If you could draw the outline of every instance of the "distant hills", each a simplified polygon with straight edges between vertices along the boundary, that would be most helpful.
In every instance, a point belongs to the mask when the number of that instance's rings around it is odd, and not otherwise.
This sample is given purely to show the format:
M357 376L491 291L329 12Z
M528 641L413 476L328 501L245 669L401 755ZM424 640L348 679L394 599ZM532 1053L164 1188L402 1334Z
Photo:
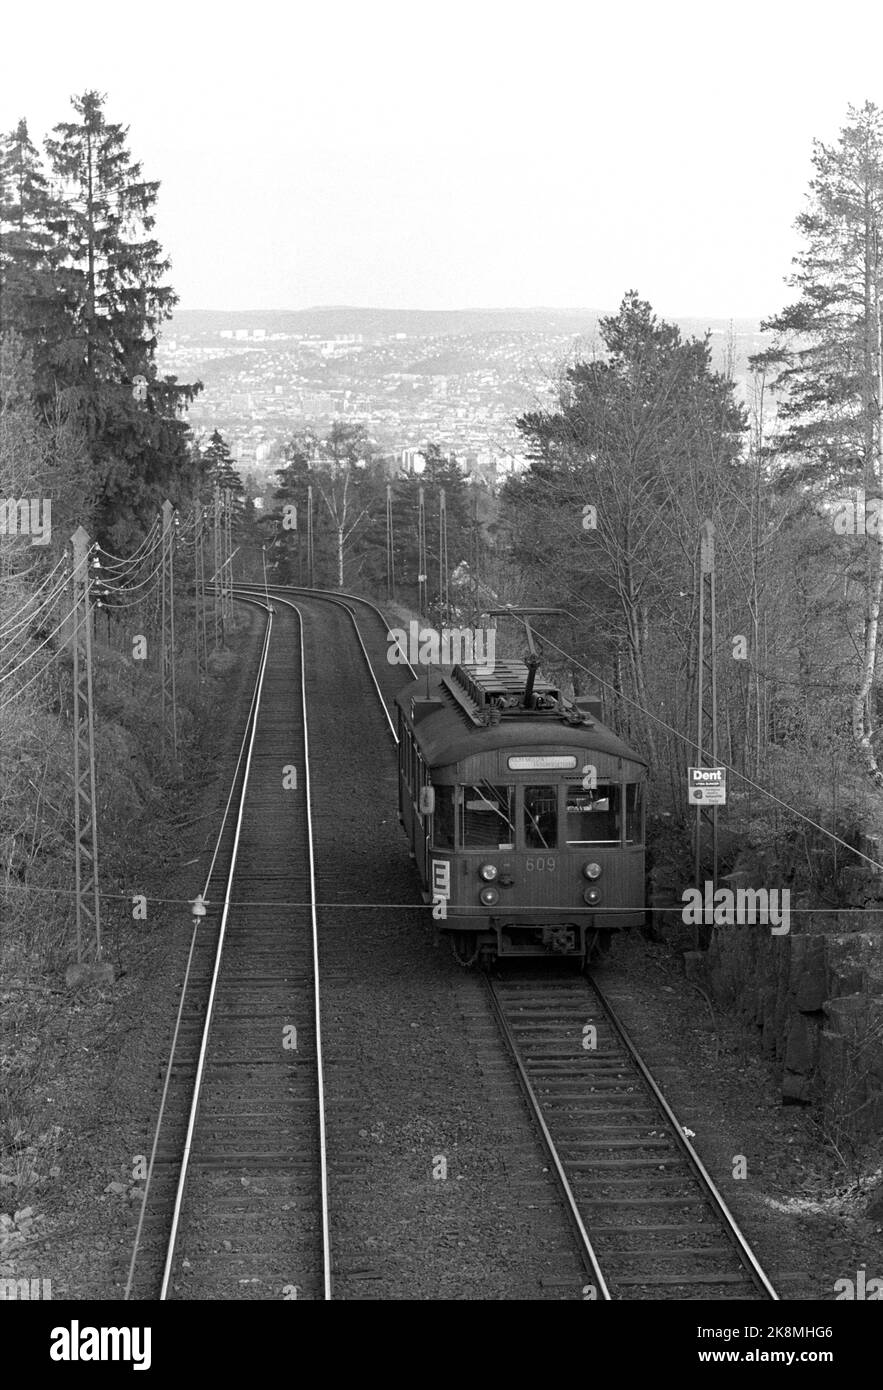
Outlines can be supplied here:
M554 397L561 366L601 349L599 321L609 311L589 308L474 308L454 310L394 309L348 306L318 306L301 310L179 310L165 328L159 354L164 370L183 380L200 380L205 388L189 415L195 424L222 429L240 460L261 463L264 452L288 436L298 422L322 429L343 418L359 419L388 450L435 440L457 456L496 457L518 452L522 442L514 424L521 414ZM676 321L685 337L709 335L713 363L719 370L726 366L732 341L736 386L745 386L749 356L765 346L757 321L692 318Z
M583 308L473 308L450 310L393 309L347 306L320 306L299 310L176 310L172 324L173 331L216 334L223 328L264 328L268 333L313 334L330 337L345 334L362 334L368 337L401 333L416 337L521 332L536 334L594 336L600 318L616 310ZM732 326L737 338L759 336L758 320L676 318L683 334L701 336L706 330L725 335Z

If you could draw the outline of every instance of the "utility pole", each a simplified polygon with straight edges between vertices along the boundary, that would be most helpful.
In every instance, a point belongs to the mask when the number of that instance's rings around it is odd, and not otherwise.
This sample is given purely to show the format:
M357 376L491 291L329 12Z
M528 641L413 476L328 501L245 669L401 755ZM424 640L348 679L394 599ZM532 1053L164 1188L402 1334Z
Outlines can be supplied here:
M93 576L95 599L95 609L104 611L107 621L107 645L111 647L111 619L109 601L110 591L101 573L102 566L97 552L90 568L95 572Z
M195 533L194 538L194 562L196 669L198 679L206 675L208 665L204 544L205 518L203 505L198 496L194 500Z
M233 557L232 536L232 491L227 487L224 492L224 615L226 624L230 624L232 620L233 588L232 561Z
M90 540L83 527L79 526L71 538L73 553L72 586L73 608L73 761L76 943L78 966L94 953L94 961L100 961L102 954L98 847L92 656L91 576L89 566ZM84 935L91 935L91 942L84 942Z
M395 600L395 573L394 540L391 485L387 482L386 489L386 543L387 565L387 598L390 602Z
M480 538L478 518L478 501L477 490L473 484L473 515L471 531L471 572L472 606L473 612L477 612L479 599L480 583L479 571L480 557Z
M215 483L213 493L213 558L214 562L213 579L214 642L216 651L222 646L224 636L222 610L222 594L221 587L222 581L221 500L219 484Z
M706 519L700 530L697 692L696 723L697 766L716 766L718 754L715 579L714 523ZM695 884L701 893L706 880L716 886L718 863L718 806L696 805L694 869ZM705 940L710 936L710 923L705 923Z
M167 499L162 506L162 568L161 573L162 589L161 641L162 713L164 726L170 727L174 763L178 763L175 642L174 577L175 526L176 516L171 502Z
M313 492L312 485L308 485L307 490L307 557L308 587L315 588L314 541L313 528Z
M450 613L448 553L447 538L447 522L445 488L440 488L439 495L439 606L442 626L449 621Z
M418 611L425 617L427 606L427 558L424 490L422 484L418 488Z

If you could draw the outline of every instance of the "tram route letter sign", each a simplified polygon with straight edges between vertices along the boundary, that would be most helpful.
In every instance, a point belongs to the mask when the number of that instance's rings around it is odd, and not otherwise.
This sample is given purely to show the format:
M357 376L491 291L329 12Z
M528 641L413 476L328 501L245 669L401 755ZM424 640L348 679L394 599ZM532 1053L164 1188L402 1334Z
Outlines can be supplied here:
M431 890L434 899L450 899L451 893L451 868L450 861L443 861L432 859L431 864Z
M688 772L688 803L692 805L705 806L726 805L726 769L721 767L689 767Z

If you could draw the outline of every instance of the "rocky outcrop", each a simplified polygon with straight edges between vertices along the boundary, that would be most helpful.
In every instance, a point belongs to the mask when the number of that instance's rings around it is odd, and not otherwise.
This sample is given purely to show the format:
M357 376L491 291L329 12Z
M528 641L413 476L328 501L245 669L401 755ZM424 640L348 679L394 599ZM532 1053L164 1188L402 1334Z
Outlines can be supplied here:
M850 909L811 911L806 901L794 901L789 934L775 935L763 925L715 926L700 964L674 905L676 897L667 883L655 885L655 931L688 953L690 974L700 972L715 998L759 1032L761 1047L780 1076L783 1102L820 1105L833 1129L860 1139L883 1133L883 875L852 866L840 875ZM728 881L762 882L744 864Z

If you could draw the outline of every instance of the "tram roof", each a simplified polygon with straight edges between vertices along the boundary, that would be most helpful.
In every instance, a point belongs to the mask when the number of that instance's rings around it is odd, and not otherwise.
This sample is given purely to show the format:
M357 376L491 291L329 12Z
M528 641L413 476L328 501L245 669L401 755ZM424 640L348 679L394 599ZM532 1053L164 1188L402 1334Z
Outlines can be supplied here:
M498 723L483 722L478 685L486 695L497 696L500 679L511 694L521 690L528 670L520 663L507 663L505 672L498 665L493 676L478 679L475 667L460 667L449 673L437 668L404 686L396 696L396 703L411 724L413 697L440 700L438 708L424 714L414 728L414 738L429 766L447 766L477 755L509 747L534 748L565 745L599 751L646 767L647 759L638 754L605 725L593 717L583 722L567 720L557 707L541 711L511 708L504 711ZM537 679L534 693L557 698L558 692L547 682ZM577 706L565 704L567 710L578 715Z

